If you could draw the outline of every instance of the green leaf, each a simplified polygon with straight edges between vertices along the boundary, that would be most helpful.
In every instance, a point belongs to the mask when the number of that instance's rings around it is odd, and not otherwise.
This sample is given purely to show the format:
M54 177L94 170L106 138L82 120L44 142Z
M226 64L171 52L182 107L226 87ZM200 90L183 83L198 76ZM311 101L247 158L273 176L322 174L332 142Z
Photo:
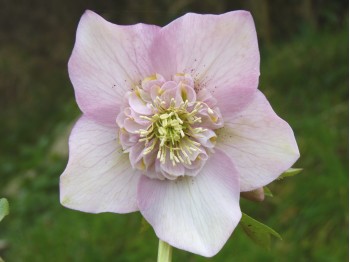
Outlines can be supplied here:
M7 200L8 199L3 198L1 199L0 200L0 221L2 221L5 216L9 214L9 204Z
M4 261L0 256L0 262L4 262Z
M264 192L265 196L272 197L273 197L273 195L269 188L265 186L266 187L263 187Z
M271 235L276 237L282 240L281 236L274 230L266 225L254 219L243 213L242 212L242 217L240 223L244 231L249 238L258 245L262 247L267 250L270 250L271 242Z
M302 172L303 169L301 168L290 168L279 176L278 179L279 180L283 179L287 177L291 177L296 175Z

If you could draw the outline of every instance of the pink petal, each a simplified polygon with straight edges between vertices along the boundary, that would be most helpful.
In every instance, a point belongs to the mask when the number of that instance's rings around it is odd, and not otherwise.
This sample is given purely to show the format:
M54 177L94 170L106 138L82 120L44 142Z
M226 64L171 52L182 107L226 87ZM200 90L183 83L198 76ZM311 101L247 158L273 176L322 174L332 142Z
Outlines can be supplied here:
M207 89L201 89L197 94L197 100L200 101L204 102L208 107L212 108L216 106L217 102L217 101Z
M299 152L292 129L287 123L276 115L264 95L258 90L251 104L238 114L233 116L225 124L224 128L217 130L217 147L225 151L234 163L240 174L240 181L241 191L250 191L263 186L273 181L283 172L293 165L293 164L299 157Z
M215 255L223 246L231 234L241 218L241 214L239 204L239 188L237 172L229 158L222 152L218 150L208 161L202 172L195 177L185 177L174 181L150 179L145 176L141 178L138 189L138 200L140 211L145 218L153 227L158 237L164 241L175 247L208 257Z
M145 148L144 143L142 142L137 142L130 150L129 158L130 162L133 167L139 166L142 161L143 156L144 156L143 152Z
M144 128L144 126L134 121L133 119L129 118L125 118L123 127L130 133L134 133L139 130Z
M157 86L159 87L163 85L166 80L165 81L164 77L158 74L156 74L143 80L141 84L143 89L147 92L151 92L149 91L153 88L151 87Z
M137 184L139 180L139 175L131 168L127 154L123 154L120 146L116 140L117 128L99 125L95 121L83 116L79 120L74 127L70 137L69 146L69 160L66 168L60 179L60 201L66 207L86 212L96 213L105 212L126 213L138 210L136 198L137 188Z
M152 47L154 66L157 72L168 78L175 73L189 73L195 78L197 90L207 88L214 96L218 101L218 105L224 117L240 109L250 101L258 85L260 56L258 47L257 38L254 22L249 12L243 11L235 11L220 15L202 15L190 13L183 16L161 29Z
M120 143L123 147L123 150L129 150L129 148L133 146L137 143L139 139L139 135L137 134L132 134L126 131L126 129L122 128L123 129L119 129L119 137Z
M192 77L190 76L192 75L186 74L176 74L173 76L173 80L177 82L178 83L182 83L188 86L194 86L194 82Z
M185 169L183 165L176 164L175 167L167 156L167 159L163 165L161 162L161 168L164 172L161 173L168 179L173 180L181 176L184 176L185 174Z
M200 145L202 145L208 148L214 148L216 140L216 133L213 131L209 129L208 129L203 132L199 134L196 136L196 140L202 144Z
M76 41L73 52L69 61L69 75L75 89L76 98L80 108L87 115L98 121L113 123L119 111L119 106L125 93L132 88L133 88L136 82L153 73L148 52L150 46L153 39L159 28L156 26L141 24L130 26L121 26L110 23L91 11L86 11L80 21L77 31Z
M136 113L144 115L150 115L152 112L152 110L142 98L134 93L131 93L128 100L130 105L130 106Z
M205 150L204 150L202 146L201 149L194 153L189 155L190 158L192 162L190 165L186 163L184 163L184 166L187 168L186 173L187 176L196 176L202 169L204 167L207 160L209 158Z
M196 94L195 90L191 86L184 84L180 83L177 88L176 93L176 100L180 101L180 103L183 102L188 101L191 102L189 103L196 102Z

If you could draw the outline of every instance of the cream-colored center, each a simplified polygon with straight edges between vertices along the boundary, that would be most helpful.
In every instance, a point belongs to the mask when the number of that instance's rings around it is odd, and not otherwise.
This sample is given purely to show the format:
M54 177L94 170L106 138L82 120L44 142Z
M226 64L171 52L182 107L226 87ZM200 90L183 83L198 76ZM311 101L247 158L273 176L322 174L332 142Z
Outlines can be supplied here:
M186 152L194 152L198 150L200 145L198 142L194 141L193 137L198 134L205 131L205 129L199 127L195 128L192 127L193 124L201 122L201 118L195 116L202 107L200 102L197 102L193 105L189 106L187 100L176 107L175 99L171 99L169 107L165 109L165 101L162 101L158 96L154 104L158 112L151 117L143 116L140 117L150 121L151 123L147 129L141 129L137 132L140 134L140 142L145 142L146 148L144 152L145 155L151 152L159 141L157 157L163 164L167 158L167 152L169 152L169 158L174 166L178 163L184 163L191 164L191 160Z

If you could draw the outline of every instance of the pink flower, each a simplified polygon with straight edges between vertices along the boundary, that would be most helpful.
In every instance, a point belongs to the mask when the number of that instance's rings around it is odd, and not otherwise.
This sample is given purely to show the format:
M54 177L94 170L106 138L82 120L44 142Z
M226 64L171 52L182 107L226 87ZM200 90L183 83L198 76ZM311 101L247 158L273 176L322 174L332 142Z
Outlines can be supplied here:
M96 213L105 212L126 213L139 211L153 227L158 237L172 246L205 256L213 256L222 248L241 218L239 203L240 192L254 190L271 182L292 165L299 157L298 148L291 127L275 114L264 95L257 90L259 74L259 51L254 23L249 12L237 11L219 15L187 14L164 27L143 24L121 26L110 23L91 11L87 11L82 17L78 28L75 46L69 62L69 75L74 87L77 102L83 114L74 127L69 140L70 151L68 164L60 179L60 200L64 206L86 212Z

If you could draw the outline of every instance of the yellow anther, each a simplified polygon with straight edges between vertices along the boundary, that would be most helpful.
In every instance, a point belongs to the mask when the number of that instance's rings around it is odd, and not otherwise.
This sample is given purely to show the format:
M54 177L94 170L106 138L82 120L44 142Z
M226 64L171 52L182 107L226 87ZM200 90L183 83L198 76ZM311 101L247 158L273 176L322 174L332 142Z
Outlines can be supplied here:
M143 79L142 83L145 83L150 81L155 80L157 79L157 75L155 74L153 75L152 75Z

